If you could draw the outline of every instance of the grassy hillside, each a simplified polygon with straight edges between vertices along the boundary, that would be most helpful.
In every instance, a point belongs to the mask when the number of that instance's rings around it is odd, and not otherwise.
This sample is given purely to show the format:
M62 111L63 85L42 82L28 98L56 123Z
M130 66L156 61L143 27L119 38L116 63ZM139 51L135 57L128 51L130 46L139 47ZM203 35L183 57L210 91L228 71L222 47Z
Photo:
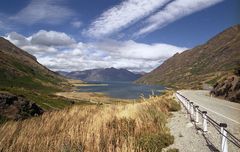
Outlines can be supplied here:
M58 91L63 91L63 89L69 87L67 81L62 77L51 71L45 67L38 63L35 57L22 50L18 48L8 41L3 38L0 38L0 90L10 92L14 94L21 95L32 101L36 103L46 110L65 107L71 103L65 99L57 97L52 96L51 94Z
M189 50L185 51L180 54L176 54L172 57L167 60L161 65L156 69L137 80L137 83L154 84L159 84L173 87L178 88L202 88L202 84L207 84L212 85L224 76L232 73L234 68L240 65L240 25L237 25L224 31L211 39L206 43Z
M28 151L49 152L72 151L87 151L92 152L97 151L102 152L143 151L153 151L160 152L162 148L166 147L174 142L174 137L170 134L169 130L166 126L167 119L170 113L168 112L178 110L180 107L173 98L172 93L168 92L164 96L156 97L152 97L148 99L142 99L142 101L137 103L123 104L112 104L80 106L75 106L63 110L46 113L39 117L29 119L22 122L8 122L1 126L0 127L0 151Z

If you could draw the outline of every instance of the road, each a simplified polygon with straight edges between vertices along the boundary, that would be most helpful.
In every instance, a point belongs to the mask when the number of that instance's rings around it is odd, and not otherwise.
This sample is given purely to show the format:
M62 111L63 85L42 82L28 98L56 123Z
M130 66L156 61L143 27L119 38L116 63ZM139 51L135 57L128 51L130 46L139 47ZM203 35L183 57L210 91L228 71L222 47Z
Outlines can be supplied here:
M191 101L195 103L195 105L199 105L200 109L206 110L207 111L213 115L213 117L217 116L217 118L221 117L223 122L225 121L223 120L230 121L235 124L240 126L240 104L231 102L213 97L209 96L209 92L208 91L200 90L183 90L179 92L186 97Z
M202 110L207 111L207 115L209 116L217 122L220 123L225 123L228 125L227 128L231 133L239 139L240 139L240 104L213 97L209 96L209 91L201 90L183 90L179 91L179 93L186 97L192 102L194 102L194 105L198 105L201 111ZM218 134L214 128L210 124L209 126L208 133L209 137L207 138L211 139L215 145L219 144L220 139ZM229 141L229 151L240 151L240 149L239 149L231 143ZM201 126L201 121L199 125ZM219 147L219 146L220 145L216 146Z

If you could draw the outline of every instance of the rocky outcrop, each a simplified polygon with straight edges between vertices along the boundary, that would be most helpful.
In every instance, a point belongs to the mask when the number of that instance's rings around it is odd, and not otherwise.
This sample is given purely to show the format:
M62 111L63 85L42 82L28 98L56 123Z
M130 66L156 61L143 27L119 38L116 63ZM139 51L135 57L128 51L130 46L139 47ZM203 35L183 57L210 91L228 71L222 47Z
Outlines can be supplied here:
M221 82L218 82L214 85L212 91L211 89L211 94L212 94L218 97L222 97L228 100L233 102L237 102L240 103L240 78L237 76L233 76L229 77L225 80Z
M0 92L0 117L12 120L22 120L32 116L37 116L43 114L44 111L38 105L27 100L22 96L18 96L11 94L7 92Z

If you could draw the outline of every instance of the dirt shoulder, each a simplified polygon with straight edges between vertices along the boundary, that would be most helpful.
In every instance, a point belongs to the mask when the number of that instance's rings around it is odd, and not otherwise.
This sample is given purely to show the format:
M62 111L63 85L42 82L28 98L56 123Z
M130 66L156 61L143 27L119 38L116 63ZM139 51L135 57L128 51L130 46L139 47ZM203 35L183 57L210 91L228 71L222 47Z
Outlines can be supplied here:
M174 144L167 148L175 148L179 149L180 152L211 152L211 150L209 149L205 140L203 137L202 133L197 131L195 128L195 127L190 121L190 117L189 119L188 115L183 107L182 108L180 111L171 113L173 114L169 120L167 125L170 130L171 133L174 137Z

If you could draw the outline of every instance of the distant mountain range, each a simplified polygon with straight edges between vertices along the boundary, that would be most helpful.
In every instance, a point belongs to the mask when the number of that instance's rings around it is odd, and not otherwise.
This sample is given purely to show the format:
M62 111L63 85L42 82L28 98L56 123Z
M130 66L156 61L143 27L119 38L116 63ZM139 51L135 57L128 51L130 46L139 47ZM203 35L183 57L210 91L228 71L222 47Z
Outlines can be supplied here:
M172 87L179 88L202 88L205 84L212 85L222 78L232 74L234 69L240 65L240 25L236 25L227 29L221 33L217 35L204 44L183 52L181 54L177 53L172 57L168 59L162 64L151 72L145 75L135 82L138 83L151 84L159 84Z
M105 81L103 82L110 81L134 81L138 79L142 76L142 74L134 73L129 71L125 69L107 68L103 69L96 69L81 71L66 72L62 71L56 71L60 74L69 78L78 79L85 81Z

